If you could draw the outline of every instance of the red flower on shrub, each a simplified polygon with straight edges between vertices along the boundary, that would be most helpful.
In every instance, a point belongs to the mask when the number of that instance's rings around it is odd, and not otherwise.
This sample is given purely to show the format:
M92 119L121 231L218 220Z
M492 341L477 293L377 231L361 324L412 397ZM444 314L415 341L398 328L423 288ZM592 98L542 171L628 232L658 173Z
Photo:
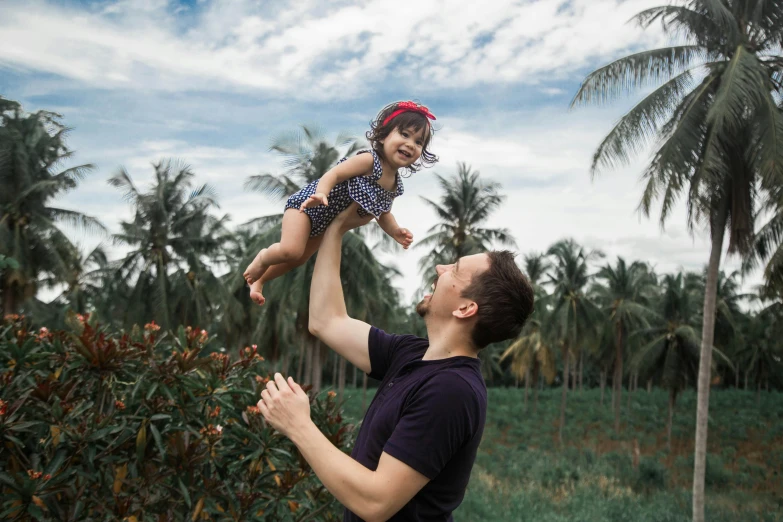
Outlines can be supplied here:
M155 323L154 319L152 322L148 323L144 326L145 331L150 332L155 332L159 331L161 327Z
M1 399L0 400L0 416L2 416L6 414L7 410L7 403Z

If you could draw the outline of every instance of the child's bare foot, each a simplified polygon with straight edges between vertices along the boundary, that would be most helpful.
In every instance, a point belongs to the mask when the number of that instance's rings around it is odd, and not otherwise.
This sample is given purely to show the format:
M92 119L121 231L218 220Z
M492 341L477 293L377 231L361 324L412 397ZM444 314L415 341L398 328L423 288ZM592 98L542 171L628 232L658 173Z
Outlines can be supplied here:
M265 299L262 292L263 285L260 279L251 284L250 289L250 299L260 306L265 304Z
M263 274L267 270L268 266L264 265L262 261L263 255L267 249L262 249L257 255L244 272L243 276L247 283L253 285Z

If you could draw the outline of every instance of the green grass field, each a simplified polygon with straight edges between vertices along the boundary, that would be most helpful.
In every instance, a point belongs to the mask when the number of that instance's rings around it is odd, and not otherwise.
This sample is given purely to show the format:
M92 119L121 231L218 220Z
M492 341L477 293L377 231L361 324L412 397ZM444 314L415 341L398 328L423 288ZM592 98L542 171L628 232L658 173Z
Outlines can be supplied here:
M564 448L557 447L560 388L540 392L538 410L532 413L532 391L528 410L524 405L524 389L489 389L489 408L484 435L465 500L454 516L457 521L569 522L586 521L685 522L690 520L693 440L695 419L695 392L689 391L679 397L673 425L672 453L666 451L667 394L659 390L634 392L629 410L625 393L623 399L623 429L619 435L614 433L609 393L600 407L600 390L570 392ZM711 398L707 479L707 518L710 522L747 521L783 521L783 394L761 392L758 402L754 392L712 390ZM362 420L361 390L346 390L345 414L353 423ZM640 453L635 460L635 447Z

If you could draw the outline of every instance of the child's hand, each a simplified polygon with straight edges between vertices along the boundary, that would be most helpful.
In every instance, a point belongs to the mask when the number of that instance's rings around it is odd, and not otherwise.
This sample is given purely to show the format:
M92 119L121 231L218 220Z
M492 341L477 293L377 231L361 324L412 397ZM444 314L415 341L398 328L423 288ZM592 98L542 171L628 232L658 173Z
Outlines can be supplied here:
M413 235L408 229L404 228L398 228L392 237L400 244L402 245L404 249L408 249L411 244L413 240Z
M326 195L322 193L315 193L306 200L302 204L299 209L301 213L305 208L309 208L314 207L320 205L328 206L328 201Z

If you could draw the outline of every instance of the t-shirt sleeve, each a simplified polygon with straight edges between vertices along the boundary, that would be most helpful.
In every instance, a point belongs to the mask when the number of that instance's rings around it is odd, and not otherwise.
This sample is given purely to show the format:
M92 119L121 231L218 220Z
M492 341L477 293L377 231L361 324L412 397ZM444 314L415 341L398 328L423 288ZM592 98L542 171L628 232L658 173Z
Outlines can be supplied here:
M409 351L404 348L410 348L409 343L413 340L417 340L418 337L411 335L400 335L387 333L380 329L373 326L370 329L370 336L367 342L367 346L370 352L370 371L369 376L380 381L382 381L387 372L394 362L395 356L399 355L401 351Z
M373 378L378 380L382 380L390 366L392 361L395 347L399 340L400 336L388 333L376 327L371 327L369 334L368 345L370 360L371 371L368 375Z
M435 478L449 461L462 446L472 439L480 422L481 408L479 398L468 382L454 372L443 372L428 380L412 397L404 407L403 414L394 431L384 447L385 452L405 463L431 480Z

